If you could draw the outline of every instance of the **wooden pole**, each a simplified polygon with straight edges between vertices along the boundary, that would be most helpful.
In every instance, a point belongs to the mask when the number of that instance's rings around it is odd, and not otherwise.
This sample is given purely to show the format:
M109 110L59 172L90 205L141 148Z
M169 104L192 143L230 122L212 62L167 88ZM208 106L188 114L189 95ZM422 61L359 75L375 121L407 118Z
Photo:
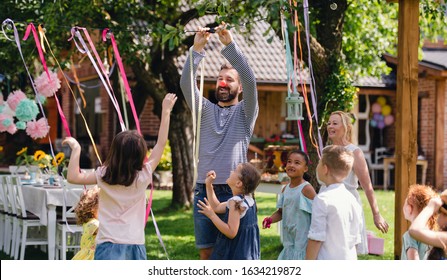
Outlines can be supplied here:
M408 224L402 213L402 208L410 185L416 183L417 137L418 99L418 55L419 33L419 0L399 0L398 33L398 55L397 78L397 88L396 137L396 161L395 184L395 247L394 249L395 259L400 259L402 244L402 235L408 228Z
M435 108L436 112L435 117L435 167L434 165L435 173L435 181L434 186L439 191L443 190L444 182L444 176L443 172L444 168L444 143L445 139L444 132L445 122L444 118L446 110L445 107L446 80L436 80L436 103Z

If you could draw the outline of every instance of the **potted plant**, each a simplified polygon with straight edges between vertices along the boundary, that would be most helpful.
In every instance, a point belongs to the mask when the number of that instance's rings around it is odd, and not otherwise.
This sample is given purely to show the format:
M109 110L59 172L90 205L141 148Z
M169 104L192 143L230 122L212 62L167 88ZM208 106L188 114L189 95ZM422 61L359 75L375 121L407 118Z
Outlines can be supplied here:
M159 186L168 186L172 185L172 165L171 148L168 140L168 142L165 147L160 161L155 171L155 176L158 180L159 182Z

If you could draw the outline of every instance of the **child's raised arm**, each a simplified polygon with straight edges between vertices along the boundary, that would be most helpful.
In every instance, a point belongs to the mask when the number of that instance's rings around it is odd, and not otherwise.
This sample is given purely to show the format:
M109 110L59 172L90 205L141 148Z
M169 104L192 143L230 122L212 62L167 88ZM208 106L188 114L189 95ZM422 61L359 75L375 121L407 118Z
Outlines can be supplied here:
M168 137L170 118L170 114L175 103L177 99L176 95L172 93L168 93L165 97L162 104L163 109L162 110L160 126L157 141L150 155L148 160L152 170L155 170L161 159Z
M216 174L214 170L207 172L207 176L205 181L206 187L207 198L210 205L214 211L214 212L219 213L225 213L226 211L226 202L220 202L215 194L213 185L212 184L216 178Z
M427 206L423 209L412 223L409 229L410 236L411 236L415 239L428 245L440 248L445 248L445 244L447 244L447 231L433 231L427 228L426 224L430 217L438 212L443 203L440 197L435 197L430 200Z
M72 150L68 167L67 177L67 181L73 184L88 185L97 184L96 176L96 172L81 173L79 165L81 149L80 145L76 139L72 137L66 137L62 143L63 145L68 144Z
M222 234L231 239L235 238L237 234L240 224L240 220L241 210L236 207L236 203L233 199L229 201L229 212L228 223L223 222L217 215L213 210L208 202L208 201L205 197L204 201L199 201L197 205L201 210L197 211L207 216L213 223Z

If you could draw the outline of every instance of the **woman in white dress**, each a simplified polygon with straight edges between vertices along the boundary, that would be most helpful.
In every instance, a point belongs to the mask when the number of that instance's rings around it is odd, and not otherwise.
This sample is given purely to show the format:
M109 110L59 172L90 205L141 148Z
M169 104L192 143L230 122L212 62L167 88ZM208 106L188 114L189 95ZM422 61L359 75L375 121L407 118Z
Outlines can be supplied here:
M348 150L353 152L354 156L354 161L353 168L348 176L344 181L346 187L356 198L361 205L361 199L357 189L360 185L363 189L368 200L373 216L375 226L383 233L387 232L389 226L385 219L381 216L375 196L369 173L368 167L363 153L361 149L355 145L351 143L352 123L352 118L347 113L340 111L336 111L331 114L327 126L328 140L334 145L344 146ZM368 254L368 250L364 212L363 214L363 223L362 242L357 245L357 254Z

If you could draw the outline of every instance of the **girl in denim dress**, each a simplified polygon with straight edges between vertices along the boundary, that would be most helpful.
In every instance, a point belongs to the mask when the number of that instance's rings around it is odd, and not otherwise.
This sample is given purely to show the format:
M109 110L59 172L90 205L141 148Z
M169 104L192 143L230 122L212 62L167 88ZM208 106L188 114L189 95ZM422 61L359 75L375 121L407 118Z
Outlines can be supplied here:
M257 212L256 203L254 197L254 192L260 181L260 175L257 169L249 163L242 163L237 166L236 170L232 171L226 182L231 188L233 195L228 201L220 202L215 195L212 183L216 177L216 173L212 170L207 173L206 183L207 197L203 201L198 201L199 212L207 216L220 231L217 238L211 257L211 259L231 260L256 260L260 259L260 240L259 229L257 223ZM216 213L225 213L224 220L221 220Z

